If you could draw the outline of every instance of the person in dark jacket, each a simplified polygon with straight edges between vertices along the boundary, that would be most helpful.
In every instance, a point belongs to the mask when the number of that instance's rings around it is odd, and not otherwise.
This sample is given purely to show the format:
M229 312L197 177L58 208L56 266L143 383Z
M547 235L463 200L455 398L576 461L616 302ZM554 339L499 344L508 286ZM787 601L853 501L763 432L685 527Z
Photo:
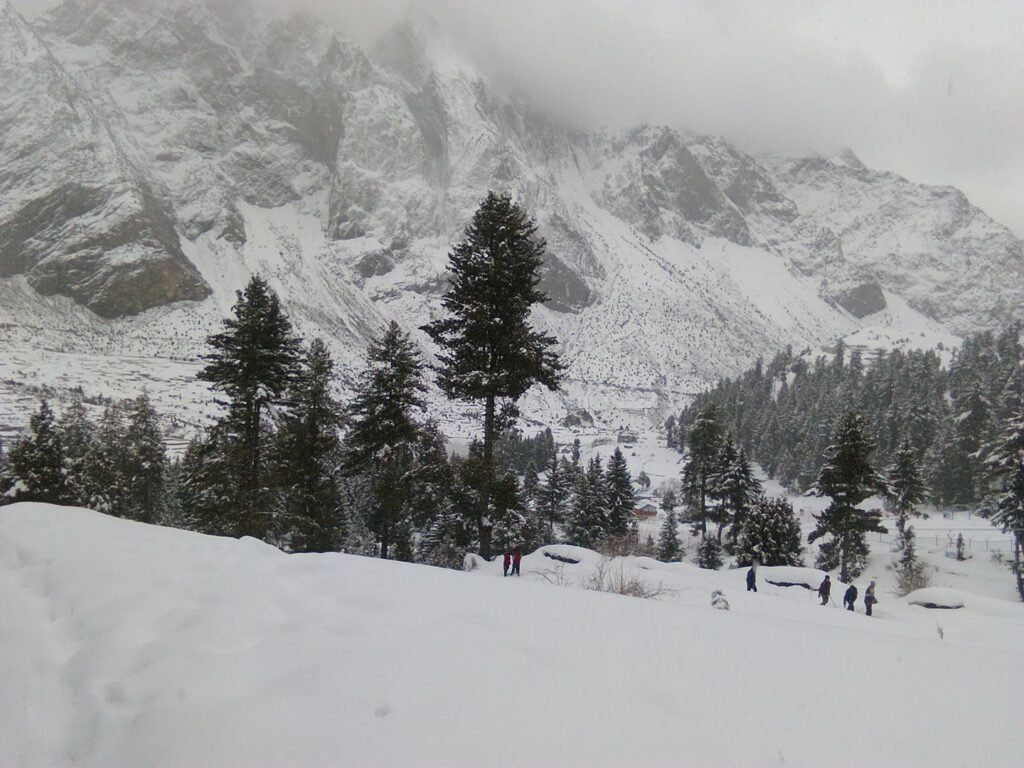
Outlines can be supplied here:
M757 592L755 567L752 565L746 574L746 579L747 591Z
M513 552L512 559L512 570L513 574L518 576L522 574L520 574L520 565L522 556L520 548L516 547Z
M864 598L864 602L866 607L866 616L872 616L872 606L878 602L875 596L875 581L872 580L866 590Z
M847 589L844 595L844 605L848 611L855 611L855 604L858 594L857 588L852 584L850 584Z
M503 575L507 577L510 568L511 562L511 556L510 552L506 550L503 555Z
M826 605L829 600L830 596L831 585L830 576L826 574L824 579L820 585L818 590L818 594L821 599L821 605Z

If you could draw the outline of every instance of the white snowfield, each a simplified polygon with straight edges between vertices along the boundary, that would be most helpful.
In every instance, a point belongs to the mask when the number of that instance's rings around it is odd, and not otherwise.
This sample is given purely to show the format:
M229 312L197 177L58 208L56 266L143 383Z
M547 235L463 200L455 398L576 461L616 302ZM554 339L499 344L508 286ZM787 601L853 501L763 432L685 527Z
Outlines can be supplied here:
M1019 707L1024 693L1024 605L962 593L958 610L927 610L882 592L874 618L819 604L812 591L766 585L769 568L759 569L758 594L745 592L745 569L717 572L638 558L604 561L587 549L552 547L524 556L522 578L501 578L501 562L483 563L469 573L334 554L289 556L254 540L216 538L113 519L87 510L22 503L0 509L0 766L186 767L463 766L1017 766L1024 751ZM588 580L599 568L663 588L660 598L644 600L560 586ZM732 610L711 608L711 590L723 590ZM545 552L581 561L575 565L546 557Z

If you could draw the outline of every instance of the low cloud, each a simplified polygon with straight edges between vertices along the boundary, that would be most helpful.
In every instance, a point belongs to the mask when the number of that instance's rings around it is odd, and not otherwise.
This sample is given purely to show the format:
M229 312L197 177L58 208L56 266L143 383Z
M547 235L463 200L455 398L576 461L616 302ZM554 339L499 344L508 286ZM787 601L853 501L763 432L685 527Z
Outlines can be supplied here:
M360 2L306 0L308 7L331 18L339 28L366 43L405 14L431 15L452 45L464 50L490 79L566 119L589 126L664 123L727 137L751 148L789 152L855 150L870 167L898 172L918 182L957 185L993 216L1024 236L1024 89L1024 4L1012 0L989 2L942 1L827 3L798 0L749 1L591 0L586 2L431 0L424 2L378 1L371 12Z

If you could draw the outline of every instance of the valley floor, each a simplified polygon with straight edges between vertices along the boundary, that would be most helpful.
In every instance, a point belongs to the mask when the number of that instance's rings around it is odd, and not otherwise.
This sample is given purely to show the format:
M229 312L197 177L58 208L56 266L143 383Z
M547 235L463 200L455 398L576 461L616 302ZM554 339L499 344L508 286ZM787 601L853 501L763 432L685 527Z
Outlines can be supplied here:
M1018 705L1024 692L1024 604L983 594L987 577L1013 582L1004 566L976 556L965 566L983 573L942 594L965 604L958 610L927 610L882 590L874 618L819 604L808 589L768 585L773 569L761 568L757 594L744 591L744 569L712 572L640 558L605 560L590 551L553 546L524 557L522 578L502 578L500 563L484 563L466 573L343 555L286 555L257 541L216 538L113 519L87 510L21 503L0 509L0 760L3 766L515 766L688 765L711 766L924 766L1017 765L1024 748ZM604 575L645 581L661 594L648 600L570 588ZM788 569L775 575L819 580L820 572ZM711 608L711 591L723 591L731 610Z

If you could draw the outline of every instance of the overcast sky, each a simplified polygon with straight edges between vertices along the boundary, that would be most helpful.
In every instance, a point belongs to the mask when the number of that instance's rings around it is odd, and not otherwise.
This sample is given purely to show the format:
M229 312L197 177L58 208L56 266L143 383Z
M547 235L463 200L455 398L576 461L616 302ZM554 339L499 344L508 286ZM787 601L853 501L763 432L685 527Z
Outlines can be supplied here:
M273 3L276 7L304 5L329 18L346 35L366 45L406 13L430 13L456 46L467 49L488 76L571 119L587 125L624 125L644 120L719 134L751 147L830 153L849 146L872 168L896 171L915 181L957 185L980 207L1024 236L1024 0L770 0L362 0L297 0ZM29 12L54 0L12 0L17 7Z

